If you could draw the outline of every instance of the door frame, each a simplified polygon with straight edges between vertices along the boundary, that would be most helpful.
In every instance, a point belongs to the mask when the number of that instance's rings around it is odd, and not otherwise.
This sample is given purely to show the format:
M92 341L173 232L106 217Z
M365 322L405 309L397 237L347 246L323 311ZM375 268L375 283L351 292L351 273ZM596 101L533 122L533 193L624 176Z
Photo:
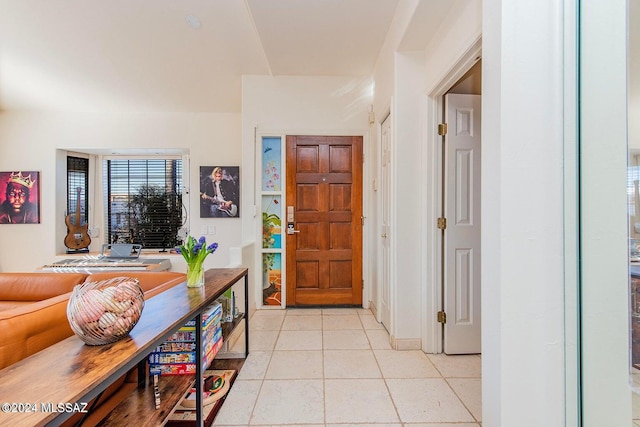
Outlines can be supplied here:
M426 219L422 239L425 248L424 261L421 265L420 272L421 282L426 285L421 287L422 315L422 350L426 353L443 353L443 333L441 324L437 322L437 313L441 308L441 303L443 296L441 287L442 267L442 253L440 249L443 242L440 230L436 228L437 219L440 215L442 199L442 162L443 156L441 138L437 133L438 125L444 118L444 95L472 66L481 59L482 47L482 39L478 38L461 55L449 71L430 92L425 95L425 108L427 116L423 124L423 132L426 137L426 148L421 155L422 169L426 172L421 186L426 190L421 192L421 205L424 210L421 216Z
M394 192L390 190L388 202L390 206L389 216L389 250L391 254L388 267L389 273L389 324L385 326L382 320L382 293L384 276L382 272L383 248L379 239L381 234L382 220L380 213L383 209L384 202L382 195L375 197L377 210L375 219L371 223L372 227L370 233L375 249L376 266L374 272L376 280L375 287L375 292L372 311L377 321L384 325L389 334L393 335L395 307L395 268L394 245L395 223L393 206L395 205ZM395 172L394 160L395 136L394 115L392 111L393 98L392 96L380 115L376 119L375 123L377 135L376 154L376 182L373 186L373 191L377 192L382 185L383 178L381 174L382 150L382 125L386 120L390 120L391 131L389 177L389 187L393 188Z
M362 262L364 286L362 295L363 301L363 308L369 308L369 302L371 294L371 257L366 255L367 249L371 243L371 234L375 227L372 221L366 221L371 215L370 205L371 195L368 191L367 183L371 181L371 172L369 166L375 147L370 147L371 139L368 131L348 129L343 130L275 129L262 129L256 128L254 144L255 165L254 170L255 178L254 183L256 204L254 206L256 255L254 262L255 271L262 275L262 259L260 252L262 229L261 213L260 194L262 174L262 161L261 142L263 137L280 137L283 151L281 181L286 183L286 139L287 135L312 136L316 135L335 136L360 136L363 140L362 212L365 219L363 230L363 241ZM266 306L262 304L262 281L255 281L254 292L257 309L286 309L286 249L286 238L282 238L282 245L282 301L281 306ZM282 206L287 206L286 191L282 191Z

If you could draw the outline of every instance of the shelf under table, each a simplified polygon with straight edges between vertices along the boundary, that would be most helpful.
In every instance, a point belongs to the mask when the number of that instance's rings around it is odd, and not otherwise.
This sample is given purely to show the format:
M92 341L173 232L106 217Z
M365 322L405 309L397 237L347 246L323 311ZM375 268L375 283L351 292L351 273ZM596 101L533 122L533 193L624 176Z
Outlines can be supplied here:
M99 425L103 427L118 427L126 425L157 427L167 418L174 407L192 385L195 375L177 375L173 376L160 376L158 384L161 400L160 409L155 409L155 397L153 385L150 380L148 385L136 390L124 401L117 406ZM239 372L246 358L235 358L233 359L215 359L208 369L233 369ZM213 418L218 413L219 405L214 411ZM232 386L235 379L231 381Z
M140 319L128 336L114 343L101 346L88 346L74 335L12 365L0 370L0 402L18 402L36 404L67 402L87 402L96 397L118 378L143 361L152 350L191 319L198 318L204 310L227 290L244 277L245 291L248 285L248 270L244 268L208 269L205 274L205 285L199 288L188 288L184 282L169 289L147 300ZM73 414L39 411L32 412L0 412L0 425L59 425ZM248 334L245 334L246 350L248 355Z

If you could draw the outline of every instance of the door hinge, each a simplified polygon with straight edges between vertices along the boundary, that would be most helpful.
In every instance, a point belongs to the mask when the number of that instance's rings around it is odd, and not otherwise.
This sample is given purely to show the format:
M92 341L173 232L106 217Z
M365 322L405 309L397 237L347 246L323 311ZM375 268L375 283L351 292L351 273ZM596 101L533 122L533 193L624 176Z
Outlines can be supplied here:
M438 135L443 136L447 134L448 127L446 123L440 123L442 124L438 124Z
M446 218L442 217L437 219L437 228L441 230L445 230L447 225L447 223Z
M437 314L437 322L439 323L446 324L446 313L443 311L439 311Z
M364 290L364 279L362 279L362 287Z

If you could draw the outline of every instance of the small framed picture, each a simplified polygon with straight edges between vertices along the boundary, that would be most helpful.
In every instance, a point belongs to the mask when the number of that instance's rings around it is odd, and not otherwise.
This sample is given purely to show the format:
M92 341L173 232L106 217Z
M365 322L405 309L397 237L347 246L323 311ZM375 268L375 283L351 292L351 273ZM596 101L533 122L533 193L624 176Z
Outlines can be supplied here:
M40 173L36 171L11 171L7 172L0 172L0 196L2 199L0 206L0 224L35 224L40 223Z
M200 166L200 218L236 218L240 216L240 209L239 205L240 195L240 183L239 166Z

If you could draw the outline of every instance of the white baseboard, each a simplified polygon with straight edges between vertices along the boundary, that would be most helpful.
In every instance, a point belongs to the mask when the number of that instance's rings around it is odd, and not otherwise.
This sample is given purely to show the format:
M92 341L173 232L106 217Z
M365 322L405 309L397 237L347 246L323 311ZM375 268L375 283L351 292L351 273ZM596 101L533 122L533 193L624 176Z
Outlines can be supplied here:
M401 351L406 350L421 350L421 339L397 339L391 335L390 341L391 339L391 345L393 349Z

